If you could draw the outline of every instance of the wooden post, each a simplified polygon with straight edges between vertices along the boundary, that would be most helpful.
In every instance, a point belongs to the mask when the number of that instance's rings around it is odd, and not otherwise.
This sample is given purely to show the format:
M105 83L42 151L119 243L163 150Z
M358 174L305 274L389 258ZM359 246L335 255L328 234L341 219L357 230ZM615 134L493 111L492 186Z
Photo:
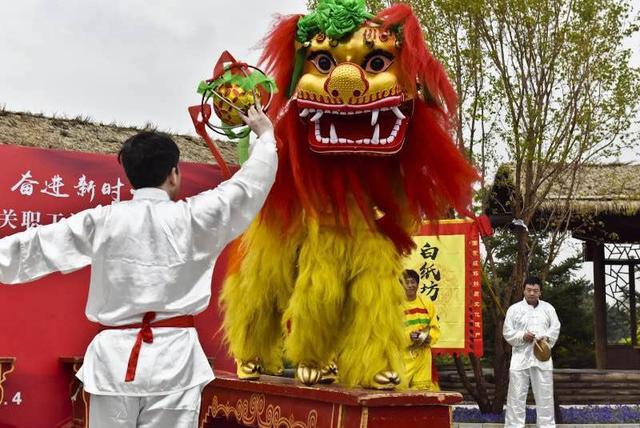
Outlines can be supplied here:
M597 369L606 369L606 350L607 342L606 319L606 294L604 252L604 243L594 243L591 247L593 251L592 259L593 261L594 283L594 330L595 342L596 364Z
M636 264L632 264L630 263L628 267L629 271L629 294L630 316L630 331L631 343L632 347L637 347L638 345L637 337L638 331L636 307L636 295L635 274Z

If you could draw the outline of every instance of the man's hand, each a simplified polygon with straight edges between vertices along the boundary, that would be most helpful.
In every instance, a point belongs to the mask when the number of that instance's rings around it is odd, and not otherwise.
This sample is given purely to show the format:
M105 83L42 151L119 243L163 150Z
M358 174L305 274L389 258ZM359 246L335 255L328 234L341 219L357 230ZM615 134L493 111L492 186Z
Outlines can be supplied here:
M270 120L263 111L255 106L251 106L246 116L241 114L243 120L258 137L260 137L265 133L269 131L273 131L273 126Z
M427 334L426 338L424 338L423 343L425 345L429 345L431 342L431 338L430 334Z
M431 339L430 335L425 331L415 331L410 333L410 337L413 343L413 346L415 346L419 347L427 345L430 343Z
M532 333L528 331L523 335L523 340L526 342L531 343L535 339L535 335Z

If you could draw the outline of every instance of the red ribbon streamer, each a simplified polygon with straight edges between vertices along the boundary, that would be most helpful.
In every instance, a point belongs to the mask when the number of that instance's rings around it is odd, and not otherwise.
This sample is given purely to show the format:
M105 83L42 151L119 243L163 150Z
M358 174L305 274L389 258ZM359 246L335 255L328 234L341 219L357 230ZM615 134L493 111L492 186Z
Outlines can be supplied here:
M195 130L200 137L204 139L209 148L221 169L222 176L226 180L231 177L231 173L229 167L220 153L218 148L211 138L209 136L206 130L205 126L211 115L211 106L208 104L204 104L200 105L195 105L188 108L189 113L193 122Z

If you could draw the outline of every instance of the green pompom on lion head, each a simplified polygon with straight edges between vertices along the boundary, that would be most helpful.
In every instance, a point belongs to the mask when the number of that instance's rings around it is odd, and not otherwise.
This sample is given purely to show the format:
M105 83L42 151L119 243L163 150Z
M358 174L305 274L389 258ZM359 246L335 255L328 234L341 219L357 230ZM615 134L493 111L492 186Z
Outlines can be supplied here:
M374 17L367 9L364 0L320 0L315 10L298 21L297 40L302 43L309 41L315 34L322 33L333 39L340 39L347 35L352 33L368 19Z

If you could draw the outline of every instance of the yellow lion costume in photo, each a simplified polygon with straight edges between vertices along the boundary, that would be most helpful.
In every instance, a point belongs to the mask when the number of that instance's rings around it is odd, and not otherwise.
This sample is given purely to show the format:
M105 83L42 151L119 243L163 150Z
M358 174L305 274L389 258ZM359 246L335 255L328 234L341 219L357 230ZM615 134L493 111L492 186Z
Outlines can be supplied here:
M280 88L271 108L279 154L278 176L260 216L234 246L221 296L225 337L242 379L257 379L261 373L282 373L284 359L296 366L296 377L307 385L338 380L345 385L384 389L400 388L404 371L402 354L409 342L403 331L402 256L414 247L411 236L424 218L437 218L453 209L468 214L476 171L468 164L451 139L457 99L444 70L427 49L419 23L407 4L394 5L375 16L367 11L362 0L324 0L309 15L282 16L267 37L261 62Z

